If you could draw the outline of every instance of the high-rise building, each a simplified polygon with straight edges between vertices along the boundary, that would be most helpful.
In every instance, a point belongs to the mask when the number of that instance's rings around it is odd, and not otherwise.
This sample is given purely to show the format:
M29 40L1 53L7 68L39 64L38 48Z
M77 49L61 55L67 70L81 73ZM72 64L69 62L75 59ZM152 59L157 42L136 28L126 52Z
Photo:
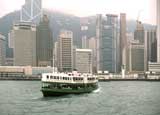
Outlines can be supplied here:
M84 49L88 48L88 19L87 18L83 18L79 21L81 21L81 33L82 39L81 37L82 41L82 48Z
M10 35L13 36L14 44L14 65L17 66L36 66L36 26L28 22L21 22L14 24L14 25L12 29L14 35Z
M57 67L58 65L58 42L55 42L54 45L53 58L54 63L53 61L53 63L54 65L52 66Z
M14 48L14 42L13 40L14 36L13 38L14 33L12 32L15 32L11 30L8 34L8 44L9 48L13 48L12 49Z
M127 33L126 35L127 39L127 43L126 47L127 45L126 52L126 71L129 72L130 62L130 49L132 41L134 41L134 34L132 33Z
M108 71L112 73L120 72L119 71L120 66L119 63L119 50L120 50L119 46L118 29L118 17L117 15L109 14L107 16L106 14L106 19L103 19L102 15L98 15L97 18L96 30L97 46L97 67L98 65L97 71Z
M156 29L152 29L154 30L148 30L147 33L147 53L148 61L151 62L157 62L157 42Z
M82 48L84 49L88 48L88 40L87 36L83 36L82 39Z
M133 39L130 43L129 50L129 72L142 72L147 71L148 62L147 53L147 32L144 31L144 29L143 24L139 21L137 21L137 24L136 29L134 33L134 41Z
M4 37L1 33L0 36L0 66L4 66L5 65L6 57L6 46L5 43L6 45L5 35Z
M37 62L37 66L52 66L53 56L53 40L51 30L49 26L49 20L47 16L48 15L44 15L42 19L37 27L36 42Z
M121 13L120 16L120 66L125 66L126 68L126 55L127 45L126 30L126 14L125 13Z
M144 32L144 28L142 22L137 20L136 29L134 32L134 40L138 40L140 44L144 44L145 42L144 38L145 40Z
M20 17L20 21L30 21L35 23L39 23L40 20L42 15L42 0L25 0L25 3L22 7Z
M62 30L60 33L58 40L58 59L57 57L58 61L58 70L61 71L72 71L73 67L73 35L72 31Z
M135 42L131 41L133 42L130 44L129 58L130 58L129 64L130 62L129 67L130 65L129 70L129 72L144 72L145 71L145 67L147 67L144 65L148 63L143 59L145 58L145 54L144 45L139 44L136 40Z
M96 24L96 60L97 70L95 71L99 72L97 71L102 71L102 67L101 60L102 59L101 56L100 44L101 46L100 42L101 44L102 34L102 15L100 14L97 15Z
M160 0L157 0L157 4L156 2L157 6L157 62L160 62Z
M75 56L74 54L75 58L75 68L76 68L78 72L83 73L92 73L92 50L90 49L76 49Z
M93 50L92 51L92 67L93 73L96 73L96 65L97 67L96 62L96 39L97 38L93 37L91 38L90 38L88 42L89 42L89 49Z
M147 71L148 62L147 53L147 34L144 30L143 24L139 21L137 19L136 31L135 29L134 36L134 40L130 42L129 57L129 69L130 67L129 71L132 72L142 72Z
M6 44L7 46L6 46L6 65L13 65L13 63L12 63L13 61L12 60L13 60L13 48L14 48L14 41L13 41L13 36L12 36L13 34L11 34L12 31L11 31L8 33L8 39L6 39ZM8 64L7 64L8 63ZM9 63L10 63L10 64ZM12 63L12 64L11 63Z

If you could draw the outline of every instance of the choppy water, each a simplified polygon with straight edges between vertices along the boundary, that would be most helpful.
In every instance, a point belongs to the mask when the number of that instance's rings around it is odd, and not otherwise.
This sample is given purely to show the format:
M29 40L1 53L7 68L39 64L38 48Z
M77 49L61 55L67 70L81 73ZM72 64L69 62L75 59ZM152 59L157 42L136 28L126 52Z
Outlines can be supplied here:
M100 83L100 89L89 94L77 95L69 95L61 97L55 97L43 98L42 94L40 91L41 83L38 81L0 81L0 115L160 115L160 82L106 82Z

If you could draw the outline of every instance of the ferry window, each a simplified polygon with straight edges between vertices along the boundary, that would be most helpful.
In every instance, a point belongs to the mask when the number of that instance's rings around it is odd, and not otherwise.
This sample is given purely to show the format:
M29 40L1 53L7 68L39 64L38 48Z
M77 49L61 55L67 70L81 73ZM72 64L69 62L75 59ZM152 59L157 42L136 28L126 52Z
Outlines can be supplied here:
M53 76L50 76L50 79L53 79Z
M47 74L47 79L49 79L49 76Z
M57 76L57 79L59 79L59 76Z

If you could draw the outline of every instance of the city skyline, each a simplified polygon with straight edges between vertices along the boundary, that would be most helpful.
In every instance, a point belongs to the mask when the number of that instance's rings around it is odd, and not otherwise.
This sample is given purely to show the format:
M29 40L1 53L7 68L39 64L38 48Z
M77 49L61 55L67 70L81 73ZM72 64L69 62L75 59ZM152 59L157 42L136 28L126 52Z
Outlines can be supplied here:
M114 13L112 14L126 13L127 15L127 19L137 19L138 16L140 18L138 19L142 21L145 23L156 24L156 9L155 11L156 1L154 0L143 0L139 1L137 0L131 1L125 0L121 0L121 2L120 2L116 0L93 0L95 1L87 0L88 1L83 0L79 0L73 1L75 0L70 0L70 2L61 0L57 1L53 0L45 0L45 3L43 0L43 8L55 11L60 11L62 12L71 14L82 17L87 16L98 14L100 13L101 14ZM0 0L1 7L0 16L1 17L7 14L16 10L20 10L25 1L26 0L14 0L10 1L6 0ZM92 5L88 5L91 3L92 1ZM7 3L10 2L10 4ZM83 9L82 7L83 5ZM136 9L135 7L136 5Z

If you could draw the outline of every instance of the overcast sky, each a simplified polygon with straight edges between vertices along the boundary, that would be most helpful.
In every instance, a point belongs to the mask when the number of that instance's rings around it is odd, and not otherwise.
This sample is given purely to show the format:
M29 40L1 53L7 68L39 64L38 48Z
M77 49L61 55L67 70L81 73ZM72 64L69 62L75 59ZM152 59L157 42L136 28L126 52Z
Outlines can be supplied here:
M52 10L56 10L68 13L73 14L77 16L83 17L84 16L94 15L99 13L104 14L109 13L118 14L121 12L126 13L128 19L137 19L138 13L139 12L141 12L140 15L139 19L144 22L155 24L156 13L155 0L43 0L43 8L49 9ZM23 4L24 4L25 0L0 0L0 17L1 17L10 12L17 10L19 10Z

